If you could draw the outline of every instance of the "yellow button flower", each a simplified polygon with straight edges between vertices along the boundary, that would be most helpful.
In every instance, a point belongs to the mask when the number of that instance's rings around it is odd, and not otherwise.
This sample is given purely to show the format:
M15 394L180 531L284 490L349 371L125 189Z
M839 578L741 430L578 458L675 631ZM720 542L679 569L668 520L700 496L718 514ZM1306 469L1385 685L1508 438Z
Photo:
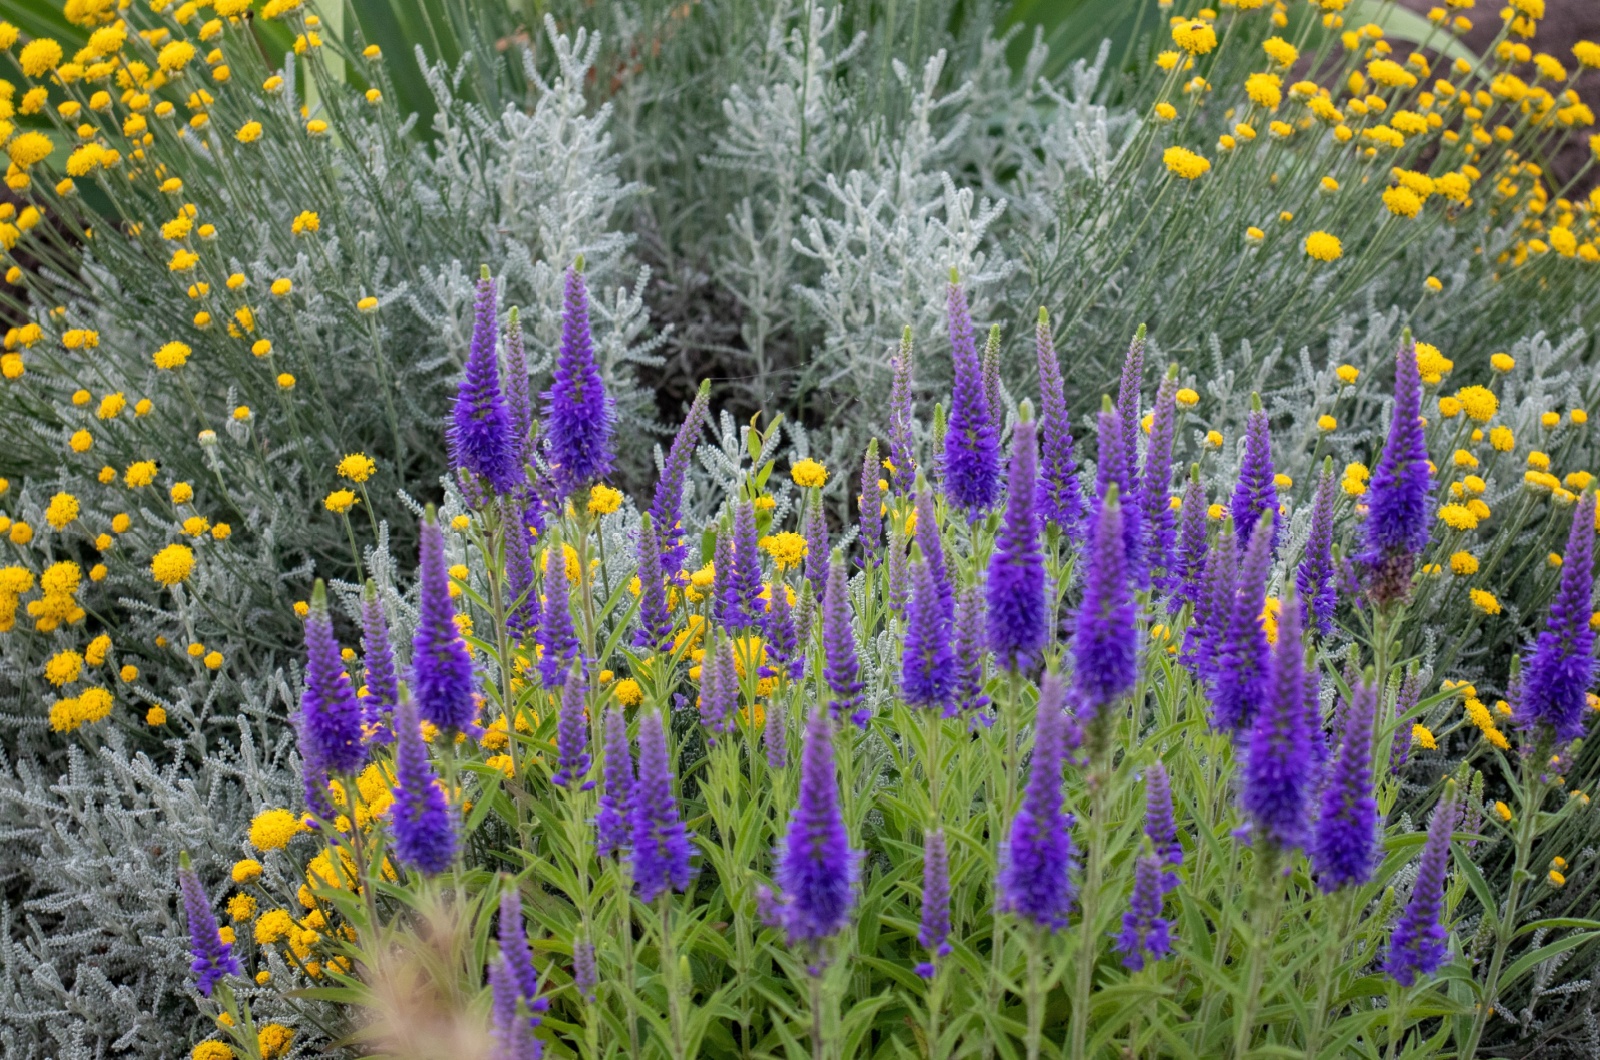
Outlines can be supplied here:
M1342 243L1337 237L1324 231L1315 231L1306 237L1304 245L1305 253L1316 261L1331 262L1338 260L1342 255Z
M329 493L324 500L324 505L327 510L339 514L347 514L359 500L354 492L347 489L339 489Z
M194 556L191 549L181 544L169 544L152 557L150 569L153 578L161 585L171 587L187 579L191 574L194 563Z
M828 473L823 464L808 458L797 462L791 467L791 477L795 484L803 488L821 488L826 484Z

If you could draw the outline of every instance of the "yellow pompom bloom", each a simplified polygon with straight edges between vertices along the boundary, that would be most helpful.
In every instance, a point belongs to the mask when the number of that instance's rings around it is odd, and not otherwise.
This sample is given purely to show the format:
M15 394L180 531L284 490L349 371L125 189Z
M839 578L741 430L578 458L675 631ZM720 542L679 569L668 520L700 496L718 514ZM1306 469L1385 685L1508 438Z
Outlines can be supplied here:
M167 720L167 714L163 707L156 705L149 708L146 713L145 719L147 726L156 727L166 724Z
M1457 398L1446 396L1438 399L1438 406L1441 416L1446 419L1452 419L1462 412L1462 404Z
M1359 376L1359 370L1353 366L1346 364L1341 364L1336 370L1336 375L1342 384L1347 385L1353 385L1357 380Z
M1246 94L1254 103L1268 110L1276 110L1282 99L1282 79L1278 75L1269 73L1255 73L1248 76L1245 83Z
M1576 408L1569 410L1569 418L1574 425L1584 425L1587 421L1587 415L1586 410Z
M57 41L47 38L37 38L24 45L18 56L18 63L24 74L30 78L38 79L58 66L63 58L63 48Z
M254 896L240 892L231 896L227 904L227 909L231 920L238 922L251 920L255 917L257 910L257 900Z
M187 579L191 574L194 564L193 550L181 544L170 544L157 553L151 560L150 571L155 581L164 586L172 587Z
M1217 46L1217 38L1211 23L1198 19L1179 21L1172 26L1171 31L1173 42L1180 48L1192 55L1206 55Z
M1153 111L1155 117L1159 122L1168 123L1176 119L1177 115L1177 110L1170 102L1162 101L1155 104Z
M157 368L163 370L172 370L183 366L192 352L192 348L183 342L173 341L165 344L158 349L153 356L153 361Z
M258 1032L258 1049L263 1060L278 1060L287 1053L294 1034L291 1029L281 1024L270 1023L261 1027Z
M1443 356L1438 348L1428 343L1416 342L1415 346L1418 368L1424 383L1431 385L1437 384L1441 380L1442 376L1451 372L1454 366L1453 361Z
M1438 514L1439 519L1454 530L1465 532L1476 529L1480 520L1465 506L1456 504L1447 504L1439 509Z
M1186 180L1194 180L1208 172L1211 168L1210 161L1195 153L1179 146L1167 147L1163 154L1163 161L1168 170L1175 175Z
M77 518L79 513L79 503L73 495L62 491L53 496L45 512L45 519L56 530L62 530Z
M272 809L257 815L251 822L249 836L251 844L259 850L266 851L282 849L295 836L306 829L301 818L285 809Z
M286 939L294 929L293 919L286 910L274 909L261 914L256 920L253 935L255 942L259 945L268 945ZM278 849L287 843L287 836L283 843L270 849ZM271 811L275 813L286 813L286 811Z
M6 150L12 163L21 169L25 169L42 161L50 155L53 149L53 143L49 137L39 132L29 131L16 136L7 143Z
M1547 453L1536 450L1528 452L1527 462L1530 467L1540 471L1547 471L1550 466L1550 458Z
M587 505L587 510L590 515L601 516L616 512L622 504L623 496L621 492L602 483L592 486Z
M213 1040L198 1042L191 1050L190 1060L234 1060L234 1052L228 1045L221 1041Z
M220 669L224 662L224 656L219 652L213 650L205 655L202 660L207 669L214 671Z
M1338 260L1342 255L1342 243L1337 237L1324 231L1315 231L1306 237L1304 245L1305 253L1315 260L1329 262Z
M1420 724L1414 724L1411 731L1413 741L1419 746L1428 750L1438 749L1436 739L1431 730Z
M347 455L341 459L336 468L336 473L340 476L356 483L364 483L375 473L376 467L375 461L364 453L355 453Z
M1475 385L1463 388L1455 396L1468 417L1478 423L1486 423L1498 412L1498 399L1492 391L1485 387Z
M1501 613L1501 605L1493 593L1486 590L1474 589L1470 593L1471 602L1478 610L1487 615L1497 615Z
M162 70L175 73L182 70L196 56L196 48L188 42L183 40L176 40L168 43L162 47L157 57L157 61Z
M803 488L821 488L826 484L828 472L822 464L814 460L808 458L795 463L791 469L791 477L795 484Z
M785 570L799 565L807 553L807 543L802 535L792 532L784 532L761 538L759 545L772 556L778 569Z
M1508 805L1503 801L1497 800L1493 805L1493 810L1495 814L1502 822L1509 823L1512 819L1513 815Z
M1450 556L1450 564L1452 572L1459 576L1468 576L1476 573L1479 569L1479 560L1469 552L1457 551Z
M323 501L326 509L337 514L347 514L358 501L357 495L352 491L345 489L341 489L330 492Z
M290 373L280 373L276 378L276 384L282 390L292 390L296 384L296 378Z
M259 878L263 872L263 867L259 861L249 858L238 860L233 866L231 872L231 877L234 882L240 884L247 884Z
M263 134L263 127L260 122L251 120L242 125L235 133L235 137L240 143L249 144L259 140Z
M1396 185L1386 189L1381 197L1385 206L1392 215L1410 218L1415 218L1422 208L1422 200L1417 194L1408 188Z
M1560 414L1553 411L1547 411L1541 415L1540 420L1542 426L1547 429L1553 429L1560 425Z
M170 500L175 504L186 504L193 500L193 488L188 482L178 482L173 485L169 491Z
M302 211L291 221L291 228L294 235L301 235L318 232L320 228L320 216L314 211Z
M632 678L625 678L615 683L613 691L618 701L626 707L636 707L642 702L643 694L639 682Z
M1299 57L1299 50L1292 44L1280 37L1274 36L1263 42L1262 49L1275 64L1282 67L1288 67L1293 65Z
M1216 449L1220 449L1224 441L1223 435L1219 431L1211 430L1206 433L1204 441L1209 448Z
M1191 408L1197 405L1199 400L1199 396L1197 392L1189 388L1181 388L1176 393L1175 398L1176 402L1180 407Z
M121 534L126 532L131 525L131 518L125 513L118 513L112 518L111 527L113 532ZM152 476L154 472L154 464L150 465Z
M55 654L46 663L43 670L43 675L48 682L58 687L67 685L78 679L83 669L84 657L74 650L65 650Z
M1501 452L1510 452L1514 447L1514 436L1511 428L1502 426L1491 429L1489 433L1489 440L1492 448Z

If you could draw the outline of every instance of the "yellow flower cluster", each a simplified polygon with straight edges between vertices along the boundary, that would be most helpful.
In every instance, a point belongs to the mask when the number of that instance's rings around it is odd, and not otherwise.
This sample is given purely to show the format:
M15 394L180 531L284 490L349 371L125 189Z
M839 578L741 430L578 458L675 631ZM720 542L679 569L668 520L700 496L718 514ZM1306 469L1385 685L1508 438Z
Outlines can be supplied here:
M1502 750L1509 750L1510 745L1508 740L1498 728L1490 711L1475 695L1467 695L1464 705L1468 718L1492 745Z
M59 699L50 707L49 720L53 731L60 733L73 732L84 725L98 722L108 716L114 702L112 694L104 688L92 687L85 690L75 697Z
M759 546L773 557L775 564L780 571L798 566L807 554L807 543L802 535L794 532L786 531L760 538Z
M791 477L795 484L803 488L821 488L826 484L828 473L825 467L820 463L809 458L796 462L791 469Z

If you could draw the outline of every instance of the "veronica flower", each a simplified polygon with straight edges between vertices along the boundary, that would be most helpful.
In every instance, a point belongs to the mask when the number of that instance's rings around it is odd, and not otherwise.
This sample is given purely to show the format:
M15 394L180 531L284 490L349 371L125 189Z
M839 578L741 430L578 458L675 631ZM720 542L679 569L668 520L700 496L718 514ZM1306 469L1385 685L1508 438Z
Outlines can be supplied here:
M832 726L826 711L814 711L809 720L802 752L798 799L784 838L774 854L774 880L779 890L775 900L769 893L764 900L766 918L784 930L791 945L814 945L840 932L846 926L854 901L859 858L849 845L849 837L840 811L832 739Z
M1231 505L1231 512L1238 537L1238 546L1242 552L1248 545L1263 513L1271 513L1271 549L1276 550L1278 533L1278 501L1271 452L1270 426L1258 394L1251 394L1251 410L1246 425L1245 448Z
M583 782L593 761L588 751L588 725L585 715L585 682L581 669L575 665L567 674L560 701L557 723L557 768L552 775L552 783L559 787L579 786L579 790L587 790L593 786L592 782Z
M445 560L443 536L431 506L425 513L420 542L418 622L412 645L412 669L410 687L420 716L442 730L452 732L472 729L478 709L472 659L455 623L455 611L449 593L449 575Z
M1134 886L1130 899L1130 909L1123 915L1121 931L1115 940L1115 948L1121 953L1123 966L1133 972L1143 968L1147 959L1160 960L1171 952L1170 924L1162 915L1164 902L1163 869L1161 859L1153 854L1145 854L1136 861Z
M1595 671L1594 652L1595 633L1592 618L1596 494L1587 490L1573 510L1573 519L1556 592L1551 601L1545 628L1539 635L1521 673L1523 682L1515 713L1519 723L1529 729L1546 729L1559 742L1574 740L1583 734L1587 692L1593 683Z
M538 642L541 649L539 668L543 686L548 689L559 687L564 683L568 669L575 659L582 663L570 608L566 548L559 539L551 538L545 549L544 593L545 601L538 632Z
M221 939L210 901L197 874L190 865L187 854L182 854L178 878L191 940L192 972L197 978L196 987L203 996L210 997L217 982L229 975L242 975L238 961L231 953L231 945Z
M1413 723L1406 718L1416 706L1420 695L1420 683L1416 671L1409 671L1401 682L1397 695L1394 716L1398 723L1391 750L1390 772L1397 775L1405 768L1413 738Z
M710 746L715 744L717 735L726 734L731 728L736 715L739 692L737 664L732 643L717 630L709 643L701 667L701 688L699 700L699 712L702 725L712 734L707 741Z
M598 799L598 808L596 816L597 852L600 857L620 855L629 843L629 811L634 784L634 765L622 711L614 705L606 710L603 723L604 760L602 765L603 787Z
M953 268L947 294L947 315L954 367L954 384L943 458L944 489L952 504L966 514L969 521L991 508L997 500L1000 465L999 442L984 391L982 373L965 296Z
M1146 336L1146 326L1140 324L1126 354L1120 379L1116 408L1121 436L1122 449L1129 473L1127 482L1119 482L1123 496L1131 499L1136 495L1133 487L1138 477L1138 442Z
M1083 532L1084 502L1073 453L1073 442L1064 391L1064 382L1050 331L1047 310L1041 306L1036 329L1036 354L1040 384L1041 404L1038 433L1040 454L1039 509L1042 518L1057 525L1068 540L1080 540Z
M776 770L784 768L788 760L788 736L786 708L782 699L775 697L768 702L763 729L763 744L767 763L770 768Z
M1411 986L1419 975L1431 975L1446 959L1448 934L1441 921L1451 838L1458 816L1455 781L1447 779L1444 793L1433 813L1410 898L1394 928L1383 970L1405 988Z
M1255 715L1243 772L1241 800L1258 836L1278 849L1287 850L1306 844L1314 777L1306 752L1304 647L1298 607L1285 606L1281 615L1265 704ZM1264 516L1258 532L1261 538L1268 537ZM1247 555L1261 546L1254 540Z
M594 943L588 937L584 937L574 944L573 955L574 966L573 975L574 986L586 1002L592 1003L596 1000L599 974Z
M805 559L805 574L812 587L813 593L820 597L825 594L825 587L829 580L830 562L829 531L820 496L809 503L802 521L802 533L807 543Z
M733 588L736 595L740 620L739 625L757 628L761 627L764 611L761 597L764 591L761 567L761 555L754 506L747 500L735 509L733 524Z
M996 882L997 908L1051 931L1064 927L1076 893L1070 877L1076 863L1068 815L1063 812L1062 779L1065 719L1063 713L1064 692L1058 674L1046 672L1040 683L1033 752L1022 800L1000 852L1000 871Z
M1319 887L1328 893L1347 886L1359 886L1371 880L1378 856L1378 809L1373 790L1372 759L1372 731L1377 702L1376 688L1370 683L1357 683L1344 717L1342 740L1323 794L1310 854Z
M457 468L486 480L496 493L508 494L523 480L523 472L512 427L511 415L501 391L496 353L495 286L486 265L477 286L473 332L464 374L454 405L450 444Z
M860 481L861 491L858 497L859 531L864 566L870 566L877 555L881 544L883 499L880 487L878 448L876 438L870 440L864 458Z
M824 654L824 675L832 696L828 706L836 717L854 710L861 704L864 685L860 680L853 626L853 615L842 558L836 555L831 563L822 606L822 634ZM869 715L864 709L852 714L852 720L864 728Z
M1146 771L1146 813L1144 830L1151 843L1152 848L1164 868L1163 889L1169 891L1178 883L1175 869L1183 864L1183 850L1178 838L1169 777L1160 761L1151 764Z
M546 434L549 456L562 491L568 494L584 484L604 478L612 468L611 435L615 416L594 358L588 313L588 301L580 260L566 272L562 317L562 335L550 391L546 395Z
M328 611L325 585L319 578L314 585L310 609L304 624L306 655L305 683L298 722L300 748L303 759L330 773L350 776L359 771L367 757L362 737L363 711L346 672Z
M1368 575L1367 593L1380 608L1407 598L1417 560L1429 539L1428 502L1430 471L1428 454L1421 419L1422 386L1414 346L1407 331L1396 358L1395 398L1388 437L1374 471L1366 500L1368 513L1364 526L1365 547L1360 559Z
M945 618L947 622L952 618L954 606L954 594L946 563L941 533L937 517L934 491L919 476L915 499L916 541L933 582L939 591Z
M1148 582L1148 569L1145 562L1141 512L1136 503L1134 453L1125 447L1126 440L1120 415L1110 404L1109 399L1104 399L1097 425L1100 449L1094 505L1090 515L1091 524L1096 520L1110 490L1115 485L1118 497L1130 499L1130 503L1123 506L1121 521L1128 576L1136 587L1144 587Z
M449 868L456 855L457 839L446 795L429 762L420 729L417 710L408 696L403 695L396 712L396 739L394 800L389 816L394 833L396 858L402 866L427 874L437 874Z
M900 526L892 525L888 528L887 573L887 594L890 614L904 616L910 593L910 575L906 536Z
M800 643L787 585L780 578L773 583L770 595L770 606L766 616L766 658L773 677L784 673L792 680L799 680L804 672L806 654Z
M518 1004L521 995L508 961L503 954L492 959L489 964L488 975L491 992L491 1016L490 1037L492 1045L491 1060L538 1060L542 1055L542 1043L534 1035Z
M742 602L737 580L735 549L733 537L727 526L723 525L718 529L713 551L713 570L712 621L721 626L733 627L742 625Z
M1271 563L1271 531L1262 536L1253 535L1240 560L1236 591L1226 612L1226 632L1215 648L1213 692L1213 722L1219 728L1230 729L1237 733L1248 730L1258 706L1267 696L1268 644L1261 617L1265 606L1266 585ZM1271 516L1263 512L1257 528L1266 526ZM1219 624L1225 617L1220 611L1211 617ZM1296 698L1296 710L1303 715L1303 701Z
M903 493L916 474L914 451L913 337L911 327L907 324L903 330L900 347L892 362L893 373L889 400L888 431L890 462L893 466L893 483L896 489Z
M1122 524L1123 510L1113 483L1099 510L1085 555L1084 593L1072 642L1075 685L1080 707L1092 718L1104 717L1110 705L1133 690L1137 679L1137 647L1136 616L1127 574Z
M510 433L514 458L519 470L532 458L533 410L529 371L519 309L514 306L510 309L506 337L505 392L508 409Z
M1194 673L1214 691L1220 659L1227 642L1228 631L1231 623L1238 576L1237 565L1238 559L1231 518L1225 518L1217 541L1207 554L1204 572L1204 585L1195 605L1195 612L1186 637Z
M1175 580L1170 576L1178 564L1174 555L1175 518L1171 505L1170 483L1177 412L1177 366L1173 364L1157 390L1143 473L1140 502L1145 557L1157 584L1165 591L1171 591Z
M912 592L902 653L901 695L907 704L918 707L946 709L949 704L956 676L956 668L952 652L949 622L944 609L944 602L927 563L918 559L912 563Z
M636 548L637 563L636 572L640 582L638 625L632 640L634 646L649 652L670 650L673 630L665 582L665 575L661 567L662 550L650 513L643 513Z
M650 710L641 715L639 729L639 755L637 777L631 806L632 824L631 873L641 901L648 904L669 891L687 889L691 879L691 846L672 792L672 778L662 717L658 710Z
M532 556L536 546L534 537L523 514L523 506L514 498L506 498L502 507L505 535L507 590L511 607L506 619L507 630L519 638L527 639L536 631L539 617L539 602Z
M362 700L364 725L368 727L369 737L387 742L393 736L387 729L389 718L399 699L399 685L386 616L374 582L369 579L363 588L362 607L362 649L365 666L365 693Z
M930 961L918 964L915 971L924 978L931 978L935 972L934 960L948 955L953 951L948 939L951 927L950 908L949 858L944 832L940 829L932 829L924 835L924 866L921 917L918 939L920 946L929 951Z
M1296 587L1303 607L1305 624L1320 636L1327 636L1332 627L1337 600L1333 554L1334 480L1330 458L1325 460L1312 506L1311 524L1303 556L1296 570Z
M681 527L683 492L689 465L708 415L710 382L706 379L701 384L683 422L673 440L656 487L650 514L660 542L663 569L670 575L682 569L687 553L683 543Z
M981 584L973 584L960 593L957 599L954 622L956 662L955 706L980 718L985 717L981 713L991 702L984 693L984 664L986 653L984 604Z
M987 567L988 643L1001 665L1014 669L1024 669L1032 665L1048 640L1048 607L1046 596L1044 561L1039 542L1039 528L1035 510L1037 455L1034 424L1025 416L1017 425L1013 435L1013 448L1005 516Z
M519 890L514 883L503 891L499 910L498 939L501 954L517 990L519 997L531 1014L528 1023L530 1030L541 1022L537 1014L548 1008L548 1003L540 997L540 983L526 935Z
M1205 578L1205 566L1208 549L1207 512L1206 496L1198 475L1198 465L1192 465L1181 503L1178 539L1178 576L1173 586L1173 596L1168 608L1174 613L1187 603L1193 608L1192 615L1197 621L1201 612L1206 583Z

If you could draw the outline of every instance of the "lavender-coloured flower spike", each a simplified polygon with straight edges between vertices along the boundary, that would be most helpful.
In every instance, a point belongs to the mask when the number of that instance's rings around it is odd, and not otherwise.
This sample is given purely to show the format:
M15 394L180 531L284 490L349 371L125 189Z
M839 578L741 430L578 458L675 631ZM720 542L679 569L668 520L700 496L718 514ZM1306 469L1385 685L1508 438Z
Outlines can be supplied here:
M805 574L816 596L824 595L830 569L830 551L828 527L820 496L808 503L802 524L802 533L807 543L807 550L805 558Z
M880 487L878 448L877 438L869 441L864 457L860 482L861 491L858 497L859 527L859 537L862 549L862 563L864 567L871 566L876 559L881 546L883 497Z
M857 711L862 701L863 684L860 680L853 625L853 615L842 557L836 554L831 561L822 607L822 634L824 653L824 673L831 695L829 706L835 718L853 710L852 720L864 728L869 715L864 709Z
M491 1060L538 1060L542 1055L542 1043L535 1037L519 1006L520 992L507 958L503 954L490 959L488 977L491 990L491 1011L490 1040L492 1045Z
M1456 783L1450 778L1432 817L1409 901L1394 928L1383 970L1405 988L1411 986L1419 975L1431 975L1446 959L1448 934L1441 921L1451 836L1458 818Z
M683 494L688 468L708 415L709 407L710 380L703 380L670 448L657 484L650 513L660 542L663 568L670 577L683 568L687 554L681 526Z
M1278 501L1271 452L1270 428L1268 418L1262 407L1259 395L1252 393L1251 410L1247 421L1244 450L1239 471L1239 477L1231 502L1231 511L1238 536L1238 546L1241 552L1248 546L1262 513L1271 513L1271 549L1276 550L1278 535Z
M783 699L775 697L768 703L763 729L763 744L767 763L770 768L776 770L784 768L788 760L788 733L787 712Z
M743 625L741 596L737 582L737 568L734 540L731 530L725 523L717 528L717 535L713 549L713 573L712 620L718 625L726 627L737 627Z
M632 824L631 874L637 886L640 899L647 904L668 891L686 889L691 881L691 846L672 792L672 778L662 717L659 711L649 710L640 719L638 773L631 806Z
M1197 621L1203 608L1202 602L1205 590L1205 566L1208 549L1207 512L1207 498L1199 479L1198 465L1192 465L1182 498L1178 537L1177 575L1168 609L1174 613L1187 604L1192 606L1194 616Z
M1100 449L1094 505L1090 515L1091 525L1096 520L1111 486L1116 485L1118 496L1129 500L1122 510L1122 529L1129 580L1139 589L1148 585L1148 571L1144 554L1142 515L1135 500L1137 496L1133 451L1127 448L1120 414L1112 406L1108 397L1104 397L1097 424Z
M771 602L766 617L766 657L772 672L766 676L786 675L790 680L799 680L804 673L805 657L796 627L787 585L780 577L771 587Z
M513 433L512 416L501 389L496 352L496 288L485 265L477 287L473 332L467 361L454 405L450 441L454 461L460 470L483 478L497 494L507 495L524 480L517 441Z
M847 925L855 896L859 858L849 845L849 838L840 810L832 738L832 724L826 711L814 711L809 721L802 750L798 799L785 836L774 855L774 879L779 891L776 899L765 898L766 917L784 930L791 945L815 945L841 931Z
M649 652L665 651L670 649L672 641L672 621L669 608L662 562L662 551L650 513L643 513L636 548L637 563L636 572L640 582L638 625L632 640L634 646Z
M1573 519L1556 592L1550 604L1545 628L1539 635L1522 671L1523 684L1515 715L1521 725L1529 729L1545 729L1560 743L1582 736L1587 695L1595 676L1594 648L1595 634L1591 621L1594 580L1595 494L1589 489L1573 509Z
M1082 539L1085 507L1073 452L1074 444L1064 391L1064 381L1050 331L1048 312L1041 306L1036 327L1036 356L1040 381L1041 403L1038 436L1040 459L1039 492L1039 512L1044 521L1055 523L1068 540L1077 541Z
M547 1002L539 997L540 983L526 935L519 890L513 882L503 891L499 911L498 938L501 954L515 984L519 996L531 1014L540 1012L547 1008ZM540 1021L537 1015L532 1015L528 1022L530 1029L539 1025Z
M1179 560L1174 556L1175 518L1171 505L1171 475L1177 412L1177 364L1172 364L1157 390L1141 485L1142 491L1140 502L1144 536L1144 553L1155 583L1165 592L1172 592Z
M457 839L446 794L431 766L421 734L417 710L407 695L403 694L396 712L396 744L394 802L389 816L394 833L396 858L402 866L429 875L440 873L449 868L456 855Z
M986 626L982 586L976 583L962 591L957 598L954 623L956 660L955 706L961 711L970 713L980 718L987 718L981 713L991 701L984 693L984 665L987 647L984 632ZM947 711L947 716L953 716L951 711Z
M1065 926L1076 893L1070 877L1076 863L1068 815L1063 812L1062 773L1065 752L1064 735L1066 720L1063 712L1064 692L1059 676L1049 671L1041 679L1032 758L1022 800L1000 854L1000 871L996 882L997 908L1051 931Z
M949 707L957 673L951 645L950 626L939 587L935 584L928 564L919 558L912 563L912 592L902 653L901 695L908 705L945 711Z
M1074 674L1078 710L1092 720L1104 717L1109 706L1132 691L1137 681L1137 648L1136 615L1127 575L1122 528L1122 508L1115 484L1111 484L1097 516L1086 552L1084 593L1073 638Z
M1158 761L1148 767L1145 774L1146 788L1146 814L1144 831L1163 867L1163 889L1169 892L1178 882L1175 870L1183 864L1183 849L1178 837L1169 777L1163 765Z
M1296 571L1296 587L1302 604L1304 624L1319 636L1325 637L1332 629L1334 612L1337 606L1337 594L1333 553L1334 483L1331 459L1326 457L1313 501L1309 534L1303 555Z
M1135 494L1132 487L1138 476L1138 455L1137 440L1139 429L1146 336L1146 326L1141 322L1127 351L1120 380L1116 408L1119 418L1123 448L1129 473L1129 481L1121 483L1124 497L1132 498Z
M1322 674L1314 659L1309 663L1304 684L1304 710L1307 739L1305 752L1309 758L1316 776L1321 779L1329 757L1329 750L1322 711L1321 698ZM1302 616L1301 627L1304 630L1304 620ZM1340 738L1336 732L1335 743Z
M332 774L352 775L360 770L366 759L362 728L363 720L362 708L346 672L327 607L326 590L322 579L315 581L309 613L304 624L306 655L305 683L298 722L299 743L302 757Z
M585 713L586 684L580 668L575 665L567 674L561 698L557 723L557 767L552 776L552 783L559 787L576 787L580 790L587 790L593 786L593 782L584 782L593 761L588 751L588 724Z
M582 274L583 262L581 257L567 270L562 315L562 336L551 389L547 394L545 423L549 458L556 471L558 485L565 494L606 476L612 468L611 436L614 416L613 409L594 359L588 312L588 298Z
M1033 665L1049 637L1044 561L1039 542L1039 525L1035 510L1037 483L1037 455L1035 427L1025 405L1022 418L1015 427L1005 516L989 560L987 576L988 642L1000 665L1013 669L1025 669Z
M895 615L905 615L911 589L909 565L910 561L905 533L899 526L891 524L888 529L887 574L887 593L890 612Z
M509 601L512 605L506 621L508 630L519 638L528 639L537 630L539 615L539 602L532 556L535 548L535 540L524 514L525 507L518 498L505 498L501 511L506 533L506 558L505 563Z
M1413 738L1412 730L1413 722L1405 719L1418 704L1420 693L1420 681L1416 670L1410 670L1400 684L1397 696L1394 715L1398 723L1391 750L1390 773L1397 775L1403 771L1407 762Z
M1364 884L1372 877L1378 854L1378 809L1373 790L1372 755L1372 731L1377 701L1376 688L1363 681L1355 687L1345 717L1342 742L1323 793L1312 847L1310 852L1319 887L1326 892Z
M1281 615L1265 702L1254 718L1242 780L1241 801L1253 824L1255 835L1283 851L1306 845L1312 796L1316 781L1306 753L1304 646L1298 607L1285 606ZM1266 537L1264 517L1260 536ZM1251 552L1260 546L1253 540Z
M581 938L575 943L573 953L574 968L573 973L574 986L586 1002L592 1003L596 1000L599 977L596 949L593 942L586 936Z
M951 408L945 439L942 469L944 490L952 505L963 512L970 522L994 506L997 496L1000 471L999 439L990 415L983 385L982 372L964 292L959 285L957 272L952 268L947 294L948 326L954 365L954 378Z
M949 860L946 840L942 829L932 829L924 835L924 865L921 916L918 939L920 945L929 952L929 961L918 964L916 972L924 978L932 978L936 971L935 962L953 951L948 939L951 930Z
M538 641L542 652L538 663L543 686L549 690L564 684L569 666L576 659L580 661L580 647L575 632L570 606L566 548L558 538L550 537L545 550L544 594L545 600L538 633Z
M982 356L982 372L985 401L991 422L998 438L1003 430L1005 419L1001 386L1000 358L1001 342L1000 325L996 323L991 325Z
M1162 915L1164 902L1163 867L1160 858L1153 854L1144 854L1136 862L1134 889L1130 898L1130 909L1123 915L1121 931L1115 941L1115 948L1121 953L1123 966L1133 972L1143 968L1147 960L1161 960L1171 952L1170 924Z
M1364 528L1364 548L1360 560L1367 573L1367 593L1376 605L1383 608L1408 598L1418 557L1429 541L1429 459L1421 418L1422 385L1416 359L1415 346L1407 328L1396 358L1395 398L1388 437L1373 473L1367 498L1368 513Z
M929 573L939 591L946 623L952 619L954 608L954 591L947 567L938 519L934 492L925 479L919 476L916 487L915 511L916 525L915 541L928 568Z
M505 387L514 457L520 470L531 459L534 423L529 371L518 306L510 308L506 336Z
M892 482L896 491L903 494L916 475L914 448L913 336L911 327L907 324L903 330L900 346L892 362L893 373L889 403L888 425L889 459L894 468Z
M478 709L472 659L455 623L455 610L451 601L443 537L431 505L425 513L420 542L418 623L412 646L412 672L409 684L421 718L450 733L472 729Z
M764 611L762 596L764 589L761 566L761 554L754 505L747 500L736 507L733 522L734 570L733 582L738 601L741 625L758 629L763 625Z
M203 996L210 997L216 984L227 975L242 975L238 961L231 953L231 945L221 939L210 901L198 876L191 866L187 853L182 853L178 877L191 940L192 972L196 977L196 987Z
M709 732L708 744L714 745L717 737L731 731L736 713L739 694L739 681L733 643L719 631L714 632L702 661L699 711L702 724Z
M1214 689L1222 653L1226 646L1238 581L1237 555L1231 517L1225 517L1218 539L1209 551L1205 560L1204 583L1187 636L1194 674Z
M399 684L386 615L374 581L369 579L363 588L362 605L362 646L365 668L365 693L362 698L363 722L368 738L388 742L392 740L390 721L399 697Z
M606 710L603 722L604 761L602 765L603 787L598 799L596 819L598 857L621 855L630 841L629 812L634 784L634 767L624 717L615 705Z
M1212 616L1216 627L1225 631L1213 650L1213 722L1216 727L1240 733L1248 730L1258 707L1267 697L1269 647L1262 621L1267 580L1271 564L1271 534L1253 535L1240 560L1235 592L1225 616L1220 612ZM1257 528L1265 527L1271 516L1263 512ZM1297 711L1303 718L1303 702L1297 698ZM1300 628L1297 614L1294 628ZM1280 627L1285 619L1280 615Z

